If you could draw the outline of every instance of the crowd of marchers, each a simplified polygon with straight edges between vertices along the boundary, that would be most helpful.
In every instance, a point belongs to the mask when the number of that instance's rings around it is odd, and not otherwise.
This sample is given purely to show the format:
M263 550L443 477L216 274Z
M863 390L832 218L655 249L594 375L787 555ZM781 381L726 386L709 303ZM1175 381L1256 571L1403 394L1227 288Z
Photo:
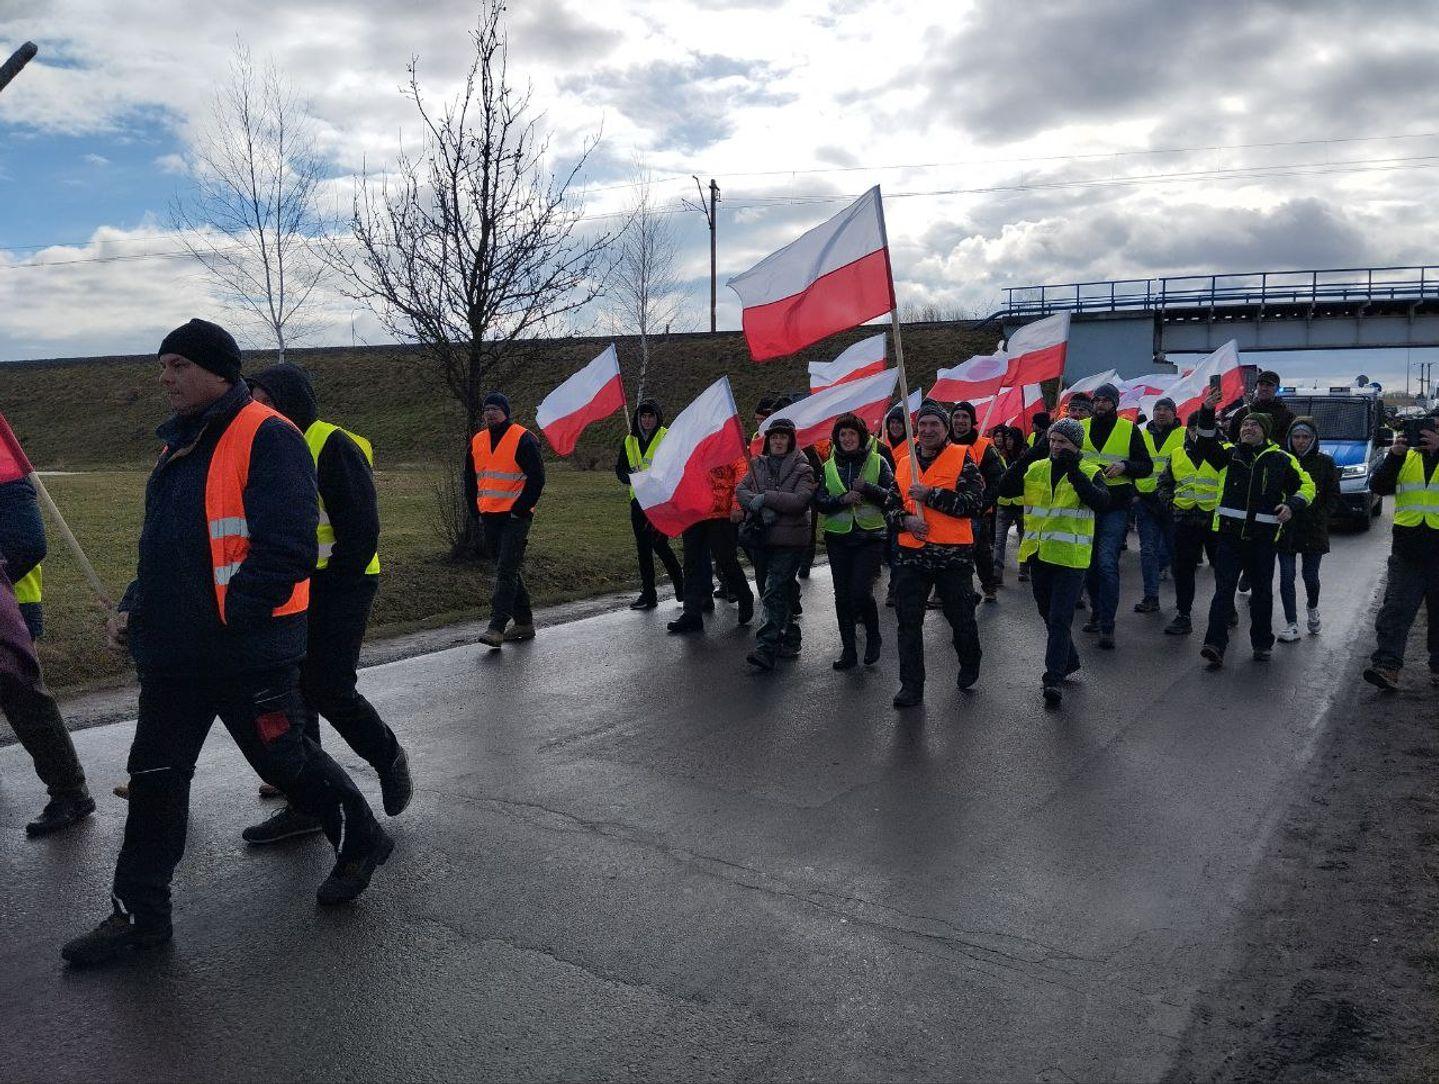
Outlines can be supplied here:
M854 414L838 417L828 439L802 448L779 400L759 403L752 452L709 472L709 513L683 531L681 558L630 495L642 590L632 609L657 608L656 557L672 581L683 612L667 626L674 635L701 633L718 600L735 606L739 625L761 617L747 665L769 675L801 655L801 590L822 539L831 571L840 644L835 670L874 666L883 655L878 584L888 570L885 604L895 609L899 679L895 708L920 704L927 680L922 630L928 610L939 609L950 628L960 690L980 681L983 655L975 610L1002 587L1011 530L1016 533L1018 581L1029 583L1046 635L1040 694L1057 705L1082 663L1071 628L1079 612L1098 649L1115 650L1120 552L1135 529L1144 586L1136 611L1158 613L1162 578L1172 579L1176 612L1163 632L1192 635L1197 569L1206 556L1215 571L1200 653L1212 669L1222 667L1238 614L1235 594L1248 591L1249 641L1255 660L1268 661L1274 643L1272 585L1278 565L1284 642L1299 639L1298 581L1305 587L1307 632L1320 633L1320 571L1339 479L1313 418L1294 417L1277 394L1278 374L1264 372L1252 397L1222 411L1217 389L1184 421L1161 399L1151 420L1123 418L1113 385L1069 397L1063 418L1039 414L1029 435L1005 425L982 434L972 404L925 401L911 420L897 406L875 434ZM238 344L222 327L197 318L169 333L159 347L160 381L173 412L156 430L163 449L148 481L134 578L108 622L109 643L133 657L140 682L139 714L124 780L114 790L129 803L105 919L61 949L70 964L91 965L172 940L171 883L185 846L191 779L208 731L218 717L280 809L242 834L252 846L323 833L336 862L316 893L320 904L344 904L363 893L395 845L350 774L323 750L319 720L324 717L378 776L384 814L399 816L414 794L409 761L398 737L357 689L358 655L379 583L381 534L369 441L325 419L305 371L285 363L244 378ZM38 664L45 532L29 481L0 484L0 704L50 797L26 833L41 838L72 827L95 811L84 771ZM487 396L463 466L468 503L496 564L489 624L480 642L493 651L537 635L524 573L526 544L546 480L541 448L498 391ZM1421 604L1430 605L1429 669L1439 681L1439 430L1431 416L1404 428L1370 481L1375 494L1394 497L1393 551L1367 681L1397 689L1408 634ZM640 401L614 467L621 484L650 466L667 432L659 403Z

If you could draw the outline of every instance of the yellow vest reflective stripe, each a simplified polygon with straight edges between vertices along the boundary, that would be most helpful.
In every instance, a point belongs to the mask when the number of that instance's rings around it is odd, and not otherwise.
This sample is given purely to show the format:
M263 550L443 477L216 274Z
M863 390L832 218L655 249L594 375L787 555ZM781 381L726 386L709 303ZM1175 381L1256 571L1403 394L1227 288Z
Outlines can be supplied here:
M373 452L371 443L365 438L331 423L316 421L305 431L305 439L317 467L321 453L331 435L337 431L342 431L358 445L373 469ZM336 539L322 496L319 501L319 522L317 530L318 554L317 569L327 569ZM379 574L381 567L377 551L364 571L369 575Z
M1162 445L1155 446L1153 434L1147 426L1142 430L1146 445L1153 462L1153 471L1149 477L1135 480L1136 490L1143 494L1149 494L1157 491L1159 476L1168 464L1175 447L1182 447L1185 434L1185 426L1176 424L1166 436Z
M1127 460L1134 426L1128 419L1118 417L1103 449L1095 449L1090 437L1092 418L1083 420L1084 441L1081 450L1081 457L1086 467L1094 466L1102 470L1112 464ZM1116 478L1103 477L1104 484L1113 487L1136 484L1136 480L1124 475Z
M1432 529L1439 529L1439 464L1427 480L1424 474L1423 457L1421 452L1411 449L1407 453L1399 472L1395 492L1395 504L1394 523L1398 526L1409 527L1426 526Z
M1091 560L1095 512L1081 501L1077 492L1067 477L1061 478L1056 485L1052 484L1052 461L1047 458L1029 465L1024 478L1024 502L1025 532L1018 559L1022 562L1036 555L1046 563L1071 568L1088 568ZM1098 466L1082 464L1081 469L1092 482L1099 471Z
M880 531L886 526L882 509L867 500L856 506L845 506L838 512L825 514L822 518L823 529L828 533L843 534L850 533L856 524L864 531ZM840 497L849 490L839 477L836 459L837 449L825 462L823 476L826 489L831 497ZM872 440L864 467L861 474L862 480L872 485L877 485L880 477L881 459Z
M624 448L630 472L650 469L653 463L654 456L667 432L667 427L660 426L654 433L647 448L641 451L638 438L631 434L624 439ZM634 498L633 486L629 486L629 497Z
M36 565L26 576L15 582L13 586L17 602L21 604L40 604L42 600L43 577L41 565Z
M1175 482L1174 505L1181 510L1192 510L1196 508L1210 513L1218 506L1222 473L1206 461L1195 462L1182 445L1171 452L1168 465Z

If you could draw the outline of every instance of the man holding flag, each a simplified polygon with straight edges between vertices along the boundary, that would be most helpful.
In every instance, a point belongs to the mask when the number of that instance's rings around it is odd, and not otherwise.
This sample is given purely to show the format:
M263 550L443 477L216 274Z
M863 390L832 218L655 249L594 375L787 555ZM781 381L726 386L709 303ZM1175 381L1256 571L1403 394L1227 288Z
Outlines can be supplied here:
M637 500L630 479L633 472L649 469L667 432L658 400L647 398L638 403L630 432L623 441L615 465L615 473L620 482L629 487L631 525L635 540L641 579L641 593L630 608L636 610L650 610L658 606L654 558L658 556L671 580L678 598L683 599L683 573L666 537L652 526Z

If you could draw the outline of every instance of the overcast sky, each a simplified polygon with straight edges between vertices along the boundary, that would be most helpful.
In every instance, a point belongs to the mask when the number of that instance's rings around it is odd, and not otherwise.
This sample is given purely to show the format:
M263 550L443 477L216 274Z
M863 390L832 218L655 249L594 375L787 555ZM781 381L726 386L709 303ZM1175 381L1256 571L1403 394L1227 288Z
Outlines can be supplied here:
M585 178L592 213L620 208L638 156L658 175L657 197L671 206L695 191L691 174L720 181L719 262L721 284L876 182L883 185L900 300L992 312L1005 286L1154 275L1422 263L1439 253L1433 186L1439 161L1439 20L1428 2L1175 2L939 0L514 0L510 25L512 74L531 82L561 158L602 129L604 138ZM224 314L190 261L149 257L176 250L166 206L187 180L188 147L238 38L280 67L309 102L337 188L360 168L383 169L418 126L399 89L412 54L436 99L452 91L467 62L474 4L452 0L235 0L208 6L169 0L0 0L0 52L33 38L42 53L0 97L0 359L151 351L164 331L194 314ZM708 241L702 216L677 214L692 329L707 326ZM336 304L318 344L383 337L370 314ZM1311 360L1315 374L1362 368L1402 384L1403 356ZM721 288L720 327L738 326L736 299Z

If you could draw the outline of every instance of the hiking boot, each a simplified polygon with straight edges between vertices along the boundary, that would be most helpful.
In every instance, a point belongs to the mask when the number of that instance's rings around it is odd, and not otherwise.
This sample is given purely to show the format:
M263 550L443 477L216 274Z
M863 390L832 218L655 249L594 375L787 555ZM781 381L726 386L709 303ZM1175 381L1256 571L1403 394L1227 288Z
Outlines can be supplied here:
M1269 661L1273 655L1271 649L1253 649L1253 659L1258 662L1262 662Z
M1107 650L1114 650L1116 645L1114 636L1112 631L1108 632L1101 632L1097 641L1097 646L1102 649Z
M248 827L242 831L242 838L245 842L256 845L269 845L286 839L323 832L323 826L320 820L300 812L287 804L260 824Z
M864 666L872 666L880 659L882 640L878 628L866 634L866 646L863 658Z
M1151 613L1160 611L1160 600L1155 596L1144 596L1134 607L1134 612L1139 613Z
M499 650L504 642L505 638L503 630L498 630L493 628L489 628L478 638L480 643L488 647L492 650Z
M60 951L63 959L77 967L91 966L107 962L129 948L144 949L157 947L172 940L172 929L169 923L140 925L131 921L128 915L113 913L90 932L67 942Z
M1170 624L1163 629L1164 633L1171 635L1188 635L1192 633L1192 626L1189 614L1177 614Z
M755 611L755 603L753 595L739 597L738 603L737 622L738 626L748 626L753 619Z
M775 668L775 661L773 657L766 653L757 649L746 656L746 662L758 671L770 672Z
M413 793L413 783L409 768L407 755L403 749L399 749L394 759L385 771L378 773L381 787L383 807L386 814L391 817L399 815L410 803Z
M895 708L903 709L918 705L923 701L923 691L921 686L903 685L893 698L892 703Z
M524 642L534 640L536 633L535 626L531 623L521 624L515 623L504 633L504 642Z
M1312 635L1317 635L1321 630L1322 623L1319 608L1307 608L1307 630Z
M651 610L657 608L658 602L657 597L641 595L635 601L630 604L629 609L636 611L640 611Z
M1372 664L1363 671L1363 677L1365 681L1387 692L1397 691L1399 687L1399 673L1396 668L1386 667Z
M116 785L112 789L112 793L117 797L123 800L129 801L129 783Z
M846 646L842 651L840 656L832 664L832 668L837 671L844 671L852 669L858 665L858 655L854 646Z
M698 614L687 613L676 619L667 623L667 631L672 634L688 634L703 631L704 626L701 618Z
M1081 627L1081 631L1087 633L1095 633L1099 632L1099 626L1098 619L1095 618L1088 621Z
M59 832L76 824L95 811L96 805L93 799L87 793L76 796L62 797L49 800L40 815L25 826L27 837L36 838Z
M972 687L977 681L980 672L977 663L961 667L957 675L957 687L961 690L966 690Z
M279 788L267 782L261 782L258 789L259 797L263 799L272 799L285 797L283 791Z
M1277 639L1281 642L1290 643L1297 642L1300 638L1300 634L1296 622L1290 622L1281 629L1277 634Z
M382 828L376 827L374 839L368 851L357 857L340 857L330 874L317 890L317 902L326 905L336 905L354 900L367 888L375 870L387 860L394 847L394 841Z
M1201 649L1200 656L1207 661L1211 670L1216 670L1223 666L1223 651L1219 647L1209 644L1205 644Z
M1042 685L1042 696L1047 705L1055 706L1061 703L1063 696L1062 688L1057 684L1052 684L1047 682Z

